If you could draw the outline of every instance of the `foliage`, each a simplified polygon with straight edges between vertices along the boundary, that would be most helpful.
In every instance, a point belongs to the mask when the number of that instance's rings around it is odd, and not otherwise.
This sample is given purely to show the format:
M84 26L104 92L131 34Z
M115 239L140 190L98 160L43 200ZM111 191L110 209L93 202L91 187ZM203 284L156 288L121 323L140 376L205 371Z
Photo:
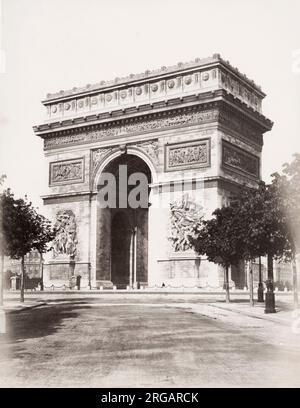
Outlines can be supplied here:
M278 193L278 198L286 227L287 228L288 238L290 245L290 254L293 259L296 254L300 252L300 154L296 153L293 160L290 164L286 163L283 166L282 174L274 173L272 182Z
M197 252L202 255L206 255L209 261L220 264L225 267L237 264L239 260L244 259L249 261L260 256L266 255L279 258L290 251L290 243L288 237L288 231L281 205L281 197L278 191L278 186L274 183L267 185L261 181L256 189L252 189L244 187L236 196L232 198L230 204L226 207L219 208L213 212L213 218L203 222L202 227L198 233L196 238L192 240L192 244Z
M32 250L35 249L42 253L47 250L47 244L54 238L54 233L51 227L51 223L43 216L38 213L27 199L15 199L9 189L3 192L0 197L0 207L2 223L1 245L3 253L11 258L18 259L23 257Z
M206 255L209 261L222 265L226 268L233 264L237 264L241 258L240 248L238 244L238 236L236 233L236 226L234 219L236 215L235 209L231 206L216 209L213 213L214 218L202 221L202 228L198 228L196 238L191 239L195 251L201 255Z
M267 185L263 182L260 182L257 189L252 189L244 188L239 196L234 199L231 205L235 208L235 221L238 225L237 229L239 234L238 244L240 248L240 253L242 253L242 259L251 260L260 256L268 255L272 257L281 258L290 248L286 223L280 204L280 199L277 187L274 183Z

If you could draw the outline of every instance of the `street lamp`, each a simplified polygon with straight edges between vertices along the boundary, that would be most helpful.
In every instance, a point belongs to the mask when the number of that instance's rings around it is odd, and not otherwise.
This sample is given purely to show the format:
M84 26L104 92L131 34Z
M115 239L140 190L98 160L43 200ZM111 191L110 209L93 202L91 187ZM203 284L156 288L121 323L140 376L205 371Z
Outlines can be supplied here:
M269 255L268 256L267 258L268 262L268 278L266 282L267 290L267 292L265 298L265 313L276 313L275 304L275 298L273 286L273 257Z

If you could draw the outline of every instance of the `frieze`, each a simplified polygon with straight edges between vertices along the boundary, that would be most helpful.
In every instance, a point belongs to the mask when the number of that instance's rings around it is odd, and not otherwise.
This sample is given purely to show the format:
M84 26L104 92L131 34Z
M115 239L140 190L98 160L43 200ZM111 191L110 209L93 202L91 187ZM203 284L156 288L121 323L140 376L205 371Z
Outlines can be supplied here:
M253 155L237 147L232 145L229 143L222 140L222 163L224 167L228 167L233 170L237 170L252 176L252 177L259 178L259 157Z
M78 158L80 159L64 160L65 161L51 162L50 164L49 175L50 179L49 182L50 186L62 184L76 183L84 181L84 158Z
M199 140L190 142L180 143L165 145L165 170L167 171L187 169L198 167L208 167L210 164L210 140L208 139Z
M187 112L173 114L168 116L158 117L157 118L141 119L139 121L122 125L113 125L109 127L102 128L95 130L83 132L78 135L74 134L45 138L44 145L45 149L50 149L56 147L78 143L90 143L100 141L107 138L120 137L124 135L142 132L149 132L161 129L166 129L182 125L189 125L205 123L206 122L218 120L219 114L218 109L212 109L203 111L192 110Z
M219 122L232 130L237 133L242 137L255 143L256 145L261 146L262 144L262 137L260 132L252 125L248 124L245 120L242 120L234 115L232 112L228 112L225 110L221 110L219 116Z

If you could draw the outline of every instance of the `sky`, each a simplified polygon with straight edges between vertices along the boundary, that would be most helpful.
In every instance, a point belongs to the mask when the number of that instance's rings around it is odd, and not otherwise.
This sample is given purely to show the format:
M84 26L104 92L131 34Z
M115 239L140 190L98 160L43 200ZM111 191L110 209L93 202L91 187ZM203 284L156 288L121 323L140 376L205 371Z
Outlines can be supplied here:
M263 103L263 113L275 123L272 131L265 134L262 162L263 179L270 181L270 174L281 169L283 163L292 160L292 155L300 150L300 45L300 0L106 0L0 0L0 174L7 174L6 187L11 187L16 196L28 196L37 207L43 205L40 196L46 192L45 177L46 173L42 140L34 135L32 126L44 122L44 111L41 101L49 93L80 86L174 64L207 57L218 53L259 85L267 95Z

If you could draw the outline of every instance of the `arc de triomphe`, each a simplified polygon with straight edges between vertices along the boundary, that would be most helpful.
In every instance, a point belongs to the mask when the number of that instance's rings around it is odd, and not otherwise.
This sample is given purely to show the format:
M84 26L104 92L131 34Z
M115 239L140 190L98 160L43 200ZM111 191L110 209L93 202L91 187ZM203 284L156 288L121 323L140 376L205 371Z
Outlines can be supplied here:
M214 209L226 203L231 193L242 185L255 186L260 177L263 134L272 128L272 122L262 114L262 99L266 96L258 86L217 54L211 57L122 78L48 95L42 103L46 109L46 118L43 124L34 127L35 134L43 139L45 156L48 168L48 190L43 197L46 214L56 225L59 231L53 250L47 254L44 269L45 284L67 285L71 275L82 277L82 286L123 288L127 286L139 287L168 285L177 286L220 287L223 283L223 272L220 267L196 256L187 245L187 233L191 224L199 216L209 217ZM119 167L125 165L129 176L138 171L148 178L149 206L145 208L101 208L99 201L99 179L105 171L117 176ZM231 280L238 286L244 286L244 269L232 267Z

